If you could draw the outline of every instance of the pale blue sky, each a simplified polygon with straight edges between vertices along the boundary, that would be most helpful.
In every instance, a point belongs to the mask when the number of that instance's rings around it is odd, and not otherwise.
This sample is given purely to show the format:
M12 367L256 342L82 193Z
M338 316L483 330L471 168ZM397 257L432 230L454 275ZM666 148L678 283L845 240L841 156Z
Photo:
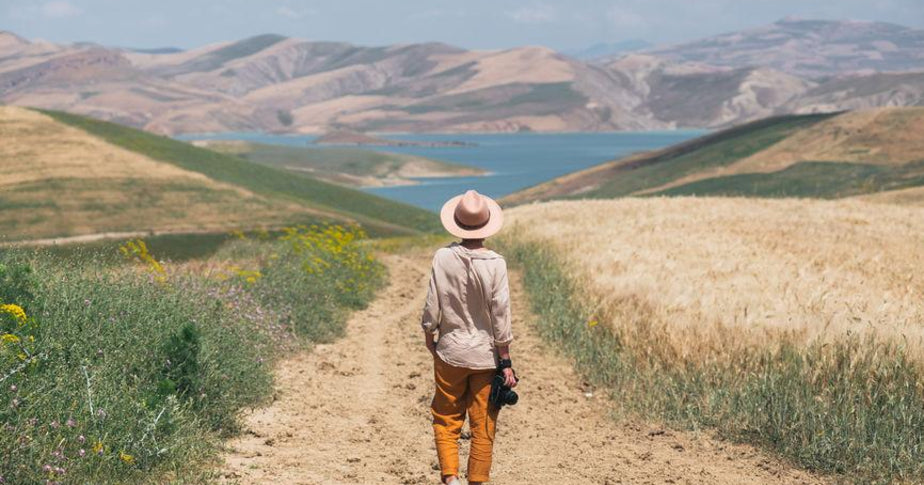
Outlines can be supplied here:
M503 48L534 43L560 49L582 47L601 42L642 39L657 43L677 42L769 23L788 15L827 19L882 20L924 29L924 0L569 0L565 1L493 0L151 0L0 0L0 30L10 30L28 38L41 38L59 42L90 41L111 45L138 47L176 46L186 48L223 40L232 40L263 33L276 33L316 40L336 40L368 45L439 41L470 48Z

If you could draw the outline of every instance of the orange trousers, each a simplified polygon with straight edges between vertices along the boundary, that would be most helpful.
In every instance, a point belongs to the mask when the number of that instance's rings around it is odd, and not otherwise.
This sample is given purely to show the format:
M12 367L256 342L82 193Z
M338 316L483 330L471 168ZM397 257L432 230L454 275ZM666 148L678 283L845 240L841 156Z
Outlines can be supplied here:
M496 428L497 410L490 407L488 401L494 369L478 370L455 367L436 357L434 361L434 368L436 388L431 407L435 440L442 478L459 474L459 440L464 421L467 413L471 432L471 442L468 466L468 481L473 482L487 482L489 478L492 461L492 451Z

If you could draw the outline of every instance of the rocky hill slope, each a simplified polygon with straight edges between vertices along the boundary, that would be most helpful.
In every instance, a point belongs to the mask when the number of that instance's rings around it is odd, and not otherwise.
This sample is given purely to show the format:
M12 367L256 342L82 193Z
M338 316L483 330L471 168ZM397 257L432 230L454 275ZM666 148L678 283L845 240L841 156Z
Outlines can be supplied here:
M692 42L652 49L648 53L672 61L696 62L733 68L764 66L802 77L815 79L841 74L920 70L924 65L924 31L884 22L837 21L786 18L769 25L710 37Z
M240 131L314 133L344 128L362 131L478 131L485 132L642 130L681 127L724 127L774 114L922 104L924 77L924 32L882 23L783 20L769 26L631 54L604 62L576 60L547 48L532 46L499 51L471 51L439 43L367 47L335 42L315 42L275 35L264 35L182 51L143 52L88 44L61 45L29 41L11 33L0 33L0 103L65 110L165 134Z

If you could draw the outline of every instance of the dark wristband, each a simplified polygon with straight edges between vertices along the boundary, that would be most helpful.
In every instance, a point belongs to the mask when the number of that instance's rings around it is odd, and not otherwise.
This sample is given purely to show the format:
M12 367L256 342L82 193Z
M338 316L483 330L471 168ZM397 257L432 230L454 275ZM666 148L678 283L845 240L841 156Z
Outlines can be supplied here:
M511 359L500 359L498 363L498 370L502 370L508 368L512 368L512 363Z

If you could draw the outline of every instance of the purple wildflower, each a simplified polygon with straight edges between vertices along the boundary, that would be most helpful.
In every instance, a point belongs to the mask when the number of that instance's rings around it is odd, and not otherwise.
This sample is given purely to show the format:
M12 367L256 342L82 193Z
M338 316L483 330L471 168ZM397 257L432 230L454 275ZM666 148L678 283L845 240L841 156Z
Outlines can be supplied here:
M97 410L97 416L101 419L105 419L107 415L107 414L104 409L101 408Z
M54 429L58 429L60 426L60 425L57 421L53 421L50 423L50 427Z
M74 419L70 418L66 421L66 425L71 428L74 428L76 425L76 423Z
M79 435L77 439L78 439L78 442L82 444L85 443L86 439L84 435Z
M86 453L85 449L80 448L78 452L78 456L81 458L85 457Z
M52 471L52 467L49 465L47 464L42 467L43 472L49 473Z
M16 392L18 388L16 388L18 387L14 384L10 386L10 391L12 392ZM2 483L1 481L0 483Z

